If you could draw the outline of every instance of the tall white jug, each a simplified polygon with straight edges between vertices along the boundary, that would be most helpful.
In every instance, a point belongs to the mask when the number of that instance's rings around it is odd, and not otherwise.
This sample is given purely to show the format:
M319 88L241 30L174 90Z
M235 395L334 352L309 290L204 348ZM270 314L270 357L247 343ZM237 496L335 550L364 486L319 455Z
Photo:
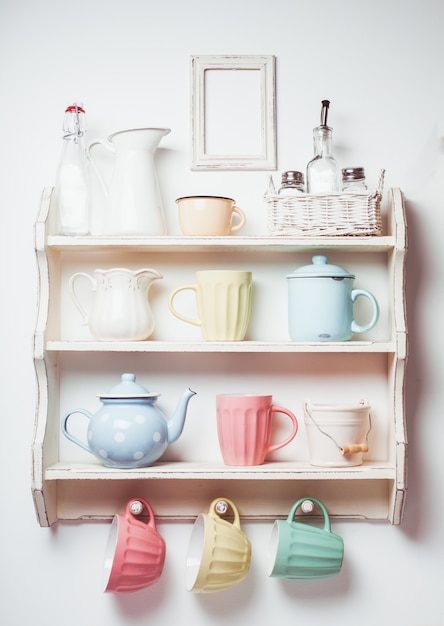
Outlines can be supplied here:
M104 235L144 235L153 236L166 234L166 224L154 161L154 155L162 137L169 133L171 129L155 128L143 128L119 131L110 135L107 141L98 139L88 145L87 154L101 184L107 200L103 231ZM101 145L115 155L114 170L110 184L107 186L101 173L91 154L91 149L97 145Z

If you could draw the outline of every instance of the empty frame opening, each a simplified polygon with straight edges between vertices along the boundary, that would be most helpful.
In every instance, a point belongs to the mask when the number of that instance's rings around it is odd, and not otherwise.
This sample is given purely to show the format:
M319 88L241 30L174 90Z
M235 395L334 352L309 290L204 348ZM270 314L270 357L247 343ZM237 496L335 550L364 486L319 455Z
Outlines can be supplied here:
M206 155L223 156L236 156L259 155L263 153L263 138L261 114L261 72L257 69L206 69L204 75L205 123L205 142L204 149Z

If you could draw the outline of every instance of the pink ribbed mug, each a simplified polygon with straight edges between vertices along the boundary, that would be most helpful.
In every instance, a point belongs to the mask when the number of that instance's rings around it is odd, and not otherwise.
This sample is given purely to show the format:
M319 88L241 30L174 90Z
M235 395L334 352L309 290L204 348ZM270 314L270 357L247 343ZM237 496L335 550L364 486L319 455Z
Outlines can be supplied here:
M279 449L290 443L296 435L298 430L298 422L296 416L288 409L272 404L272 395L262 395L242 394L238 395L218 394L216 398L217 420L217 429L220 448L225 465L234 466L250 466L264 464L266 455L271 452ZM292 422L292 430L289 436L279 443L270 444L273 417L277 412L287 415Z
M138 591L151 585L158 581L163 571L166 548L164 540L156 529L153 512L149 504L144 500L137 498L128 502L125 513L115 515L112 522L106 547L103 572L103 581L104 591L118 594ZM136 517L142 512L144 507L149 515L147 523Z

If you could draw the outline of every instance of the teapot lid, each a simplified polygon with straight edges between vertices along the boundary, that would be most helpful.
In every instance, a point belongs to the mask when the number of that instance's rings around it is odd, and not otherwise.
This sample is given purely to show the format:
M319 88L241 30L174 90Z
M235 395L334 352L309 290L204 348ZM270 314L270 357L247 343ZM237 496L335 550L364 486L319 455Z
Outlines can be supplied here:
M324 255L316 255L312 257L312 264L304 266L295 270L295 271L287 276L287 278L298 278L321 277L356 278L351 274L346 270L340 266L334 265L328 263L328 257Z
M99 398L110 399L133 398L143 398L147 399L159 397L160 393L150 392L144 387L135 382L136 378L135 374L131 373L124 373L121 377L121 382L115 386L106 394L102 394L98 396Z

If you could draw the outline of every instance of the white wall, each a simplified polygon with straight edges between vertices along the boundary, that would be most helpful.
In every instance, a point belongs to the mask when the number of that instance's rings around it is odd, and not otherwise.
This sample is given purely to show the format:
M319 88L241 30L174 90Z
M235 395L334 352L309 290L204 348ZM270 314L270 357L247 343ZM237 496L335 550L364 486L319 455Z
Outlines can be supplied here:
M198 625L230 623L255 626L276 620L301 624L405 624L409 626L437 626L444 623L442 596L444 545L442 537L442 494L444 422L442 373L444 369L442 326L444 247L442 243L442 215L444 208L444 158L439 149L444 140L443 103L444 5L441 0L374 0L365 4L354 0L320 0L316 2L237 0L165 0L76 0L2 0L0 7L0 143L2 228L0 249L3 287L1 322L1 449L0 542L1 584L0 621L6 626L33 623L40 626L123 626L150 623L164 625L184 621ZM101 566L108 525L99 523L59 524L48 530L37 526L30 494L30 449L35 401L32 341L36 308L36 275L32 231L42 187L52 184L60 147L60 125L65 104L80 97L87 108L90 140L122 128L165 125L173 130L162 143L167 150L159 172L171 229L176 219L174 198L191 193L233 195L250 216L261 210L265 173L192 173L189 168L189 59L191 54L273 54L277 56L278 170L303 168L312 152L311 129L317 124L320 99L330 98L337 159L343 164L363 163L371 177L381 166L387 169L386 188L399 185L406 195L409 226L408 303L410 346L407 398L409 446L409 490L404 522L400 527L366 522L335 523L334 530L345 537L346 559L340 576L322 581L276 581L264 576L265 555L260 548L269 536L268 524L245 524L245 529L255 547L250 575L243 584L225 593L201 597L185 592L183 566L190 525L161 524L168 550L164 575L157 586L132 596L118 597L101 593Z

